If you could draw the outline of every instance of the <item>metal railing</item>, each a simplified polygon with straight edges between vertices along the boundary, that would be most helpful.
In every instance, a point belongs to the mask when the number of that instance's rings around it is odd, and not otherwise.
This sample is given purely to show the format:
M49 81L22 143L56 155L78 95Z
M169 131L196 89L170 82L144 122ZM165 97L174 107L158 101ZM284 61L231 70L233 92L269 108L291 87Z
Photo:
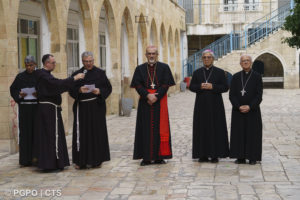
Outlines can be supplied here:
M231 32L230 34L226 35L207 46L202 49L198 51L193 55L184 60L182 64L182 71L183 77L191 76L193 72L201 66L202 66L202 61L201 57L203 51L209 49L213 51L215 55L215 60L216 60L235 50L243 50L254 44L264 38L268 36L282 27L285 21L285 18L291 14L291 10L293 7L293 3L289 3L274 11L250 24L246 25L244 31L238 32Z

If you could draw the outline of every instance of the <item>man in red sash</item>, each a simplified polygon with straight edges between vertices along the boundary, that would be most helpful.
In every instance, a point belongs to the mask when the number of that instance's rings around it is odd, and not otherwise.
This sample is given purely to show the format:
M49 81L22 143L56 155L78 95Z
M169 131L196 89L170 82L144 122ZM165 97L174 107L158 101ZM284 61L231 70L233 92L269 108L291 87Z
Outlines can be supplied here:
M175 83L172 74L168 65L157 61L158 55L157 47L153 46L148 46L146 49L146 55L148 62L147 62L136 67L131 84L131 87L136 89L140 97L138 106L136 126L135 138L133 159L143 159L140 165L142 166L150 164L153 160L157 164L163 164L167 163L162 159L168 159L172 158L171 139L167 101L167 92L169 87L175 85Z

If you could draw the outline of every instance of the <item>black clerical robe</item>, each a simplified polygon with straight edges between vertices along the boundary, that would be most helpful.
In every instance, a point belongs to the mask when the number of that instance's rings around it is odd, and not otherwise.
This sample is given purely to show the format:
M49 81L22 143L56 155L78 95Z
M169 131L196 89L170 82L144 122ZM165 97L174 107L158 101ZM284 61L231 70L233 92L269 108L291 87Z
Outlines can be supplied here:
M18 135L19 149L19 164L23 166L28 166L32 164L32 154L33 138L34 122L37 106L37 99L27 99L22 98L19 94L22 88L31 88L36 87L36 81L35 77L32 73L28 73L25 69L25 71L17 75L14 81L10 87L10 93L15 102L18 103L19 137Z
M102 162L110 160L110 155L108 138L106 120L106 103L105 101L112 92L112 87L104 71L94 66L91 70L87 70L84 80L79 80L69 93L75 100L73 107L74 118L73 131L72 156L73 163L79 166L91 165L96 166L100 165ZM91 85L94 84L96 88L100 88L100 94L96 95L91 92L87 93L79 93L79 87L86 85ZM82 68L71 75L74 76L79 73L83 73L84 68Z
M64 129L63 122L61 114L61 104L62 100L61 95L63 92L67 91L72 88L75 82L72 76L66 79L58 79L53 76L50 71L44 69L40 69L35 71L35 75L37 80L37 91L39 102L36 116L34 138L34 157L37 158L37 167L41 169L49 170L58 169L62 169L66 166L69 166L69 160Z
M222 97L222 93L228 91L227 80L225 76L225 72L221 69L214 66L211 66L208 71L205 67L198 68L193 74L190 86L190 90L196 93L196 97L194 109L193 126L193 138L192 157L195 158L209 157L214 158L219 158L228 157L229 153L229 149L227 129L224 106ZM207 82L213 84L213 89L209 90L201 89L201 84Z
M131 84L131 87L136 89L136 90L140 96L138 107L136 123L136 127L133 159L143 159L148 161L172 158L171 137L168 113L167 100L167 92L169 87L175 85L175 83L172 74L168 65L157 61L156 67L151 67L146 63L143 64L136 67ZM159 99L152 105L147 104L147 95L150 93L159 93L155 96ZM151 85L153 81L154 85L154 89Z
M260 74L253 70L247 74L243 70L235 74L232 79L229 96L232 106L231 132L230 143L230 157L232 158L247 159L255 161L261 161L262 147L262 121L260 108L260 104L262 100L263 89L262 78ZM249 105L251 110L247 113L241 113L238 108L243 105ZM243 90L242 85L242 78L245 92L243 96L241 91ZM247 79L248 81L246 85Z

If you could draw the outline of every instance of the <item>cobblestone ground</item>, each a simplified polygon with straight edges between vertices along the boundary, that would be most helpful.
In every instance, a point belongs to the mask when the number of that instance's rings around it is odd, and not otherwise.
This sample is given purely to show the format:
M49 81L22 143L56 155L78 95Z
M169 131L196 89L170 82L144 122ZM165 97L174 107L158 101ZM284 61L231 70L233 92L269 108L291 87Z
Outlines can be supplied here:
M0 166L0 199L128 199L132 200L147 199L157 200L162 199L168 199L233 200L237 199L244 200L300 200L300 90L273 90L269 89L264 91L262 107L263 123L263 159L261 163L253 166L246 164L237 166L232 159L221 159L218 164L205 163L203 164L191 159L192 129L192 116L195 95L189 91L172 95L169 99L169 104L174 158L168 161L167 165L153 165L141 167L138 161L132 159L136 111L129 117L110 116L107 121L108 126L111 154L111 161L103 164L100 169L76 170L72 166L59 173L41 173L34 168L19 168L18 163L18 155L12 155L1 159ZM228 93L223 95L227 117L227 124L230 124L231 104L228 102ZM67 136L69 145L72 136Z

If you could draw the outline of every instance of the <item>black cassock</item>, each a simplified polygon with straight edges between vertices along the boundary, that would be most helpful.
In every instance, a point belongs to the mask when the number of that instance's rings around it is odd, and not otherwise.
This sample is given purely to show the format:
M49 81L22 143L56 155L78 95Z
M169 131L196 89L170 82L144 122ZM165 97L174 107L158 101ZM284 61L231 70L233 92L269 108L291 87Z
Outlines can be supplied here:
M37 158L37 166L41 169L62 169L66 166L70 166L69 161L63 122L61 114L61 104L62 100L61 95L62 93L71 89L75 82L72 76L66 79L58 79L52 76L51 72L44 69L40 69L35 71L35 75L37 80L37 91L39 102L36 116L34 138L34 157Z
M229 153L229 149L227 128L225 114L224 105L222 97L222 93L228 91L227 79L226 79L224 70L221 69L214 66L211 66L208 71L205 67L198 68L193 74L190 86L191 91L196 93L196 97L194 109L193 126L193 138L192 157L195 158L209 157L214 158L219 158L228 157ZM201 84L206 82L207 78L208 80L207 82L213 84L213 90L205 90L201 89Z
M261 117L260 104L262 100L263 87L262 83L262 79L261 75L253 70L247 74L243 71L239 72L234 75L232 81L229 95L232 106L231 132L230 147L230 157L233 158L247 159L257 161L261 161L262 147L262 121ZM244 114L239 111L239 107L242 105L250 105L250 111ZM243 82L245 86L248 77L249 79L244 89L246 92L242 97L242 77L243 75Z
M102 162L110 160L110 156L106 120L106 98L112 93L112 87L106 76L104 71L94 66L91 70L88 70L83 80L76 82L76 86L69 91L69 93L75 100L73 107L74 118L73 129L72 157L73 163L79 166L91 165L96 166L100 165ZM79 93L79 88L84 85L90 85L94 84L96 88L100 88L100 95L96 95L92 93ZM82 68L71 75L74 76L79 73L83 73L84 68Z
M136 89L136 90L140 96L137 114L135 138L133 159L156 160L172 158L171 139L169 120L167 106L167 92L169 87L175 85L175 83L172 74L168 65L157 61L156 67L151 67L146 63L143 64L136 67L131 84L131 87ZM147 94L155 92L159 94L155 96L159 99L151 106L147 103ZM153 82L153 76L155 85L154 90L151 86L151 79Z
M16 103L18 103L18 109L19 131L19 164L22 165L27 166L32 164L32 151L33 139L34 123L37 106L37 99L27 100L19 96L21 89L25 88L29 88L36 87L36 81L35 77L33 73L28 73L25 69L25 71L17 75L14 81L10 87L10 93Z

